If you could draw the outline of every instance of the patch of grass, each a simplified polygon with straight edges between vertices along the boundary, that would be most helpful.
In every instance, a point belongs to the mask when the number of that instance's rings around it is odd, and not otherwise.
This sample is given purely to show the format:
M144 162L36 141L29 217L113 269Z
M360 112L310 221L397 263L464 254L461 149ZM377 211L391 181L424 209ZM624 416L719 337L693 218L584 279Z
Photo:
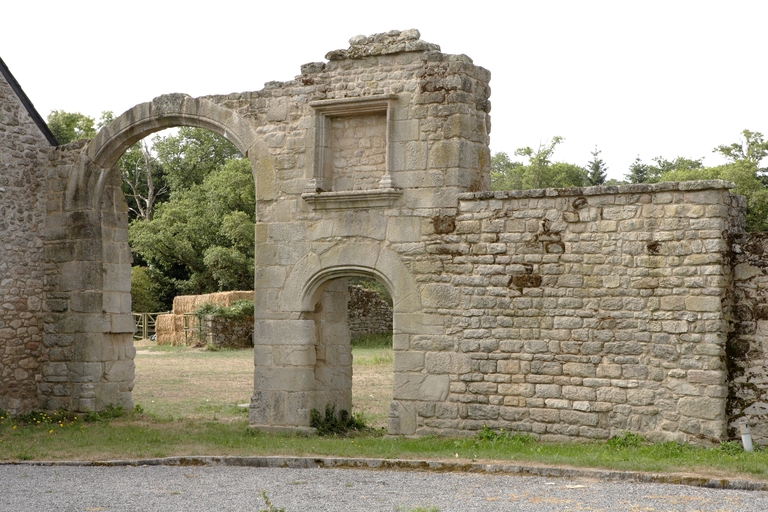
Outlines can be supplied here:
M360 366L370 366L389 365L390 369L393 362L393 350L386 348L373 348L368 347L364 348L357 348L353 350L354 364Z
M708 449L675 443L649 443L617 449L606 442L576 443L546 443L537 441L525 433L509 432L482 433L476 437L458 438L423 437L418 439L384 438L377 435L357 434L353 437L308 437L284 434L270 434L249 430L247 420L241 416L234 421L201 421L195 418L176 420L160 420L131 412L109 421L89 423L78 421L70 428L53 425L20 425L12 421L0 422L0 460L104 460L122 458L130 459L182 455L253 455L318 456L516 461L522 463L658 472L686 472L720 478L739 476L768 480L768 451L745 452L719 446Z
M621 435L611 437L606 443L608 447L616 449L622 449L632 447L639 447L646 443L646 439L640 435L629 432L625 432Z
M361 348L390 349L392 348L392 333L379 333L377 334L365 334L351 340L351 346L354 348Z

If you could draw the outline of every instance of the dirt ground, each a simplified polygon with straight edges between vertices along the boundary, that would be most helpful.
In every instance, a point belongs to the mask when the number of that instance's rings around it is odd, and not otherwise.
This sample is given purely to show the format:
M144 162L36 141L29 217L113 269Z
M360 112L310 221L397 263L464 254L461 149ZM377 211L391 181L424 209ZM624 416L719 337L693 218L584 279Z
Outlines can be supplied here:
M135 385L133 392L134 403L138 405L147 413L163 418L201 418L225 421L245 417L253 388L253 349L211 351L178 347L158 346L151 342L143 340L135 342L137 348ZM369 426L378 428L385 427L392 395L392 372L391 349L353 349L353 412L362 412Z

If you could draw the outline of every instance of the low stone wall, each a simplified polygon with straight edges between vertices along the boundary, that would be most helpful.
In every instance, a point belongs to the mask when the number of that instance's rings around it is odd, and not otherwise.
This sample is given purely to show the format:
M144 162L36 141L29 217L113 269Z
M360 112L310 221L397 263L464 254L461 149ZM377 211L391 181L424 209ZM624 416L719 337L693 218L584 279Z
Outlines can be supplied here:
M365 334L392 333L393 314L391 307L381 297L377 292L354 285L349 285L349 297L347 319L351 337L355 338Z
M237 320L209 315L204 318L203 330L206 344L208 347L237 349L253 347L254 318L251 316Z

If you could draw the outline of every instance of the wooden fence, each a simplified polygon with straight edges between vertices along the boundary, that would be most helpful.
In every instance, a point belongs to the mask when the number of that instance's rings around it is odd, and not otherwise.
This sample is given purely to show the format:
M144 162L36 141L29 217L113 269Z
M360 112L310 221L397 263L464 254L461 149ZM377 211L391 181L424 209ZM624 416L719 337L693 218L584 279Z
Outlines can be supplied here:
M147 313L136 313L132 313L136 327L133 336L134 340L148 339L157 332L155 328L157 316L162 314L166 314L166 312Z

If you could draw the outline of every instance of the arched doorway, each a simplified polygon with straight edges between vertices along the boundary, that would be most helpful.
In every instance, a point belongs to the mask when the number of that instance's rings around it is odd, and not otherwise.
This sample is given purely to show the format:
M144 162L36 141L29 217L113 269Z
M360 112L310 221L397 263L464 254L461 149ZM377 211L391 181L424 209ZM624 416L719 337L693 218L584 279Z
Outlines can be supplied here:
M207 99L174 93L134 107L103 128L91 142L84 146L71 164L61 211L49 211L48 242L63 261L55 261L58 273L49 297L66 300L69 305L51 316L51 325L61 343L73 347L45 363L44 372L50 376L69 376L70 384L42 390L41 397L44 406L50 409L64 408L75 411L100 410L110 404L132 407L135 349L132 342L133 324L130 307L130 276L131 258L127 237L128 223L126 203L120 187L120 178L113 168L121 155L135 142L153 133L169 127L186 126L205 128L227 137L249 161L257 186L257 197L272 198L274 186L271 157L256 135L252 125L234 112Z
M414 370L407 364L409 340L420 320L421 302L417 287L411 274L398 255L375 241L360 238L341 242L321 254L309 253L294 266L294 271L286 277L279 301L284 319L257 322L255 341L255 392L251 404L250 421L253 426L270 430L300 430L309 424L310 409L324 410L327 404L349 411L352 405L352 360L346 316L347 294L347 278L357 276L374 277L388 289L393 299L393 395L388 422L388 432L392 434L412 434L415 429L415 407L412 396L398 397L398 366L405 364L408 370ZM400 420L403 415L407 416L404 423ZM256 300L266 300L257 295ZM339 357L328 357L330 353Z

